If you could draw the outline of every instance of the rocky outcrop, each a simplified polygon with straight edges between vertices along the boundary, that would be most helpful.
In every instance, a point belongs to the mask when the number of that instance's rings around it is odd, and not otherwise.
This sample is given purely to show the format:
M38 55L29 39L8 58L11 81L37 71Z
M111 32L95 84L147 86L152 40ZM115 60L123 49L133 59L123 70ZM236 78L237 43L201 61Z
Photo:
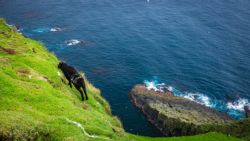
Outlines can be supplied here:
M250 107L248 106L244 106L244 109L246 114L246 118L250 118Z
M221 113L190 100L180 97L173 96L173 95L170 91L162 92L156 92L152 90L148 90L144 85L136 85L129 94L131 100L133 104L137 107L142 110L142 112L146 115L147 119L159 129L164 135L169 136L173 136L192 135L206 132L210 131L215 130L215 126L225 125L234 122L230 117L223 113Z

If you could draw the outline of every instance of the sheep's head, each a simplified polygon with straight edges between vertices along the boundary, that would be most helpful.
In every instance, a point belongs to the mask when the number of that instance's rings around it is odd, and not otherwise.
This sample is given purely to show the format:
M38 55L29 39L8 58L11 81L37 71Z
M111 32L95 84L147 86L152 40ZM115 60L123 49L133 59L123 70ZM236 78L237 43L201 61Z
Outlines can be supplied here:
M58 67L58 68L62 68L62 65L65 63L63 62L59 62Z

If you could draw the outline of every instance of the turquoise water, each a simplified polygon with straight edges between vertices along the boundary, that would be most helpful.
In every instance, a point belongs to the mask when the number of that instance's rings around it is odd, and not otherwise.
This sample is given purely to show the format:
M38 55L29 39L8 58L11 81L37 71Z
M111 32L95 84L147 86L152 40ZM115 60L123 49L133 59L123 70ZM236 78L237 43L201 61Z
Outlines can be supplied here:
M57 1L53 0L37 1L24 0L20 1L14 0L0 0L0 16L6 18L9 23L21 25L21 32L30 37L41 41L61 59L85 72L89 80L102 91L102 95L110 102L114 114L119 116L128 132L156 137L161 135L145 118L141 112L132 106L128 98L128 93L134 84L154 81L154 85L165 83L163 86L173 91L175 95L184 97L226 113L237 119L244 117L242 106L248 104L250 100L250 31L250 0L240 0L236 1L230 0L141 0L122 0L118 1L110 0L65 0Z

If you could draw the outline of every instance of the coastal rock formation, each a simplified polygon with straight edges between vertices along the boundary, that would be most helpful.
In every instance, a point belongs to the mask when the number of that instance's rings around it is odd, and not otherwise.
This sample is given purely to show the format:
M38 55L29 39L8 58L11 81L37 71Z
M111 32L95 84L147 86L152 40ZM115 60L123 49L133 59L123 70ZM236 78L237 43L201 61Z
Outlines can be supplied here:
M250 118L250 107L248 106L244 106L244 109L246 114L246 118Z
M234 121L230 117L223 113L221 113L190 100L180 97L173 96L173 95L170 91L162 92L157 92L152 90L148 90L144 85L139 84L134 86L129 95L131 100L135 106L142 110L142 112L146 115L147 119L159 129L164 135L169 136L173 136L192 135L206 132L214 130L215 126L226 125L231 123Z

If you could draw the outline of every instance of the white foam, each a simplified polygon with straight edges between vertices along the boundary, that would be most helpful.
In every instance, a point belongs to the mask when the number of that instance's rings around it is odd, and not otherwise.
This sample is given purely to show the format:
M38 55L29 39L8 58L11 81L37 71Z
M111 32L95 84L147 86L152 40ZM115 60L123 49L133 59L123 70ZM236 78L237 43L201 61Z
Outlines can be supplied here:
M145 84L148 90L161 91L159 92L166 90L166 89L172 92L173 94L173 95L185 98L200 104L205 106L208 107L217 109L221 111L227 112L230 115L238 119L239 118L243 116L244 116L244 106L249 106L250 109L250 102L248 99L242 98L232 102L226 102L214 99L211 98L204 94L200 93L196 93L184 92L180 91L174 87L165 85L164 83L158 84L157 81L144 81Z
M228 102L227 104L227 108L230 109L244 111L244 106L250 106L250 104L248 100L249 99L241 98L236 101L232 102Z
M174 87L165 85L164 83L157 84L157 81L144 81L144 85L145 84L147 89L150 90L158 91L159 92L164 92L164 89L167 89L169 91L174 92L172 93L176 96L179 96L190 100L198 103L202 105L204 105L208 107L213 107L214 104L213 104L211 99L207 96L203 94L199 93L179 92L181 91L176 90Z
M159 91L157 87L156 86L155 82L153 81L146 81L144 82L145 84L147 89L150 90Z
M31 30L34 32L40 33L49 32L58 32L64 30L58 27L51 28L45 27L40 27L42 28L38 28Z
M53 27L55 28L51 28L50 31L53 32L57 32L62 31L62 29L57 27Z
M186 93L183 97L192 101L194 101L202 105L204 105L208 107L213 107L213 103L212 105L210 98L207 96L203 94L197 93Z
M77 45L77 44L81 43L81 41L76 39L70 39L72 40L68 40L64 42L69 46Z
M167 89L171 92L173 92L173 87L172 86L168 86Z
M40 33L48 32L49 30L49 28L37 28L31 31L35 32Z

